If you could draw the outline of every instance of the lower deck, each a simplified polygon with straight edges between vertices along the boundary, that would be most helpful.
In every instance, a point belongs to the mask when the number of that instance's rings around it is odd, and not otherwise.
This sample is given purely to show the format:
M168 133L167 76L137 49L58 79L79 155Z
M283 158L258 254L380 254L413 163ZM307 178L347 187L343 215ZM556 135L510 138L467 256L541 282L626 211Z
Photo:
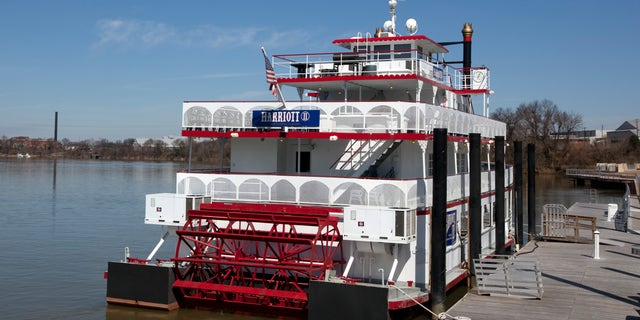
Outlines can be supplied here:
M213 201L261 203L276 203L302 205L333 206L348 206L357 205L378 207L429 208L433 200L433 182L431 178L397 179L302 175L242 173L179 172L176 177L176 194L189 195L200 195ZM447 198L449 202L465 202L469 195L469 173L447 176ZM481 175L481 193L485 196L493 195L495 187L495 172L485 170ZM505 186L511 187L513 178L513 170L509 167L505 173Z

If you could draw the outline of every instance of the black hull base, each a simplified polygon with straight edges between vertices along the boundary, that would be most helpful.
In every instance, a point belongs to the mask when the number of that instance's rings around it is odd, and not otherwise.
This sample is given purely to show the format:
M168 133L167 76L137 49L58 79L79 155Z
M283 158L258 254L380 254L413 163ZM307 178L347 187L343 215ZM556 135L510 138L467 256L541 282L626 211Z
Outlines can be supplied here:
M352 285L341 283L318 281L311 281L308 293L309 299L308 320L315 320L338 319L356 319L379 320L387 320L389 316L388 304L387 300L388 294L388 288L378 286Z
M120 262L108 262L107 295L106 299L108 303L167 310L171 311L179 308L178 303L172 290L172 288L175 278L174 272L172 267L124 263Z

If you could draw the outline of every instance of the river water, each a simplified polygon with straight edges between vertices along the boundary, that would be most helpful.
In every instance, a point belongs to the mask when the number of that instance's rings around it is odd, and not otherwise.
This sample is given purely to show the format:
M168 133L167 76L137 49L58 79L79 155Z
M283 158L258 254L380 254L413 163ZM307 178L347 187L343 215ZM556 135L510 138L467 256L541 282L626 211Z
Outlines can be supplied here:
M184 164L169 163L74 160L42 160L33 159L0 159L0 241L2 256L0 263L0 314L7 319L213 319L227 320L248 319L258 320L267 318L192 310L181 310L170 313L159 311L107 305L105 301L106 281L103 277L108 261L123 260L124 247L129 247L133 257L145 258L162 235L161 227L143 224L145 193L175 192L175 171L184 168ZM574 187L567 178L552 176L537 177L536 201L539 213L543 203L561 203L568 207L575 202L590 202L594 197L586 187ZM604 203L617 202L622 195L622 190L598 190L597 200ZM174 247L169 243L160 250L157 257L170 257Z

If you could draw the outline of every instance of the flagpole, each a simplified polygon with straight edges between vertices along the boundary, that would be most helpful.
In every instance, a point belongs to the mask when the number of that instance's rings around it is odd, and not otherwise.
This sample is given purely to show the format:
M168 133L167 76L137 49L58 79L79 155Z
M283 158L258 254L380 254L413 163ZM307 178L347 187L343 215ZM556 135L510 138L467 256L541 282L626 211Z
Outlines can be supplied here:
M268 73L267 78L267 82L271 84L271 85L275 85L278 97L278 99L282 102L282 106L277 109L282 109L286 108L286 103L282 94L280 87L275 78L275 72L266 52L264 48L265 47L261 47L261 50L263 54L265 61L267 72ZM269 78L269 72L273 73L272 74L273 79L271 81Z
M279 98L282 103L282 107L279 109L284 109L286 108L286 104L283 96L281 92L280 87L278 83L276 83L277 90Z

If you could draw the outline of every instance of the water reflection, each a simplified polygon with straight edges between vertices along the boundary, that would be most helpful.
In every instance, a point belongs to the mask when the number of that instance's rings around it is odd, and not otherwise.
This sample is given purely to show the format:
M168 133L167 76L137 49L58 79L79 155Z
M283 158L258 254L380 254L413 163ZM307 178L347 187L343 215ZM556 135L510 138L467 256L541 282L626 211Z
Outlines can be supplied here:
M586 203L598 203L602 204L615 203L620 205L625 191L625 186L620 183L619 188L607 189L596 189L592 188L588 185L584 186L577 186L573 180L568 178L563 175L538 175L536 178L536 195L535 199L536 229L537 233L541 232L541 218L544 204L561 204L568 208L577 202ZM526 212L527 204L525 204L524 223L525 221L524 231L528 230L528 212Z
M56 188L57 168L57 159L53 159L53 164L52 183L52 204L51 202L52 208L51 215L55 217L56 205Z
M616 203L620 202L625 191L625 186L621 183L618 189L596 189L592 188L588 185L584 186L576 186L573 180L568 178L563 175L538 175L536 178L536 212L542 212L543 205L548 203L561 204L568 208L576 202L597 203Z

